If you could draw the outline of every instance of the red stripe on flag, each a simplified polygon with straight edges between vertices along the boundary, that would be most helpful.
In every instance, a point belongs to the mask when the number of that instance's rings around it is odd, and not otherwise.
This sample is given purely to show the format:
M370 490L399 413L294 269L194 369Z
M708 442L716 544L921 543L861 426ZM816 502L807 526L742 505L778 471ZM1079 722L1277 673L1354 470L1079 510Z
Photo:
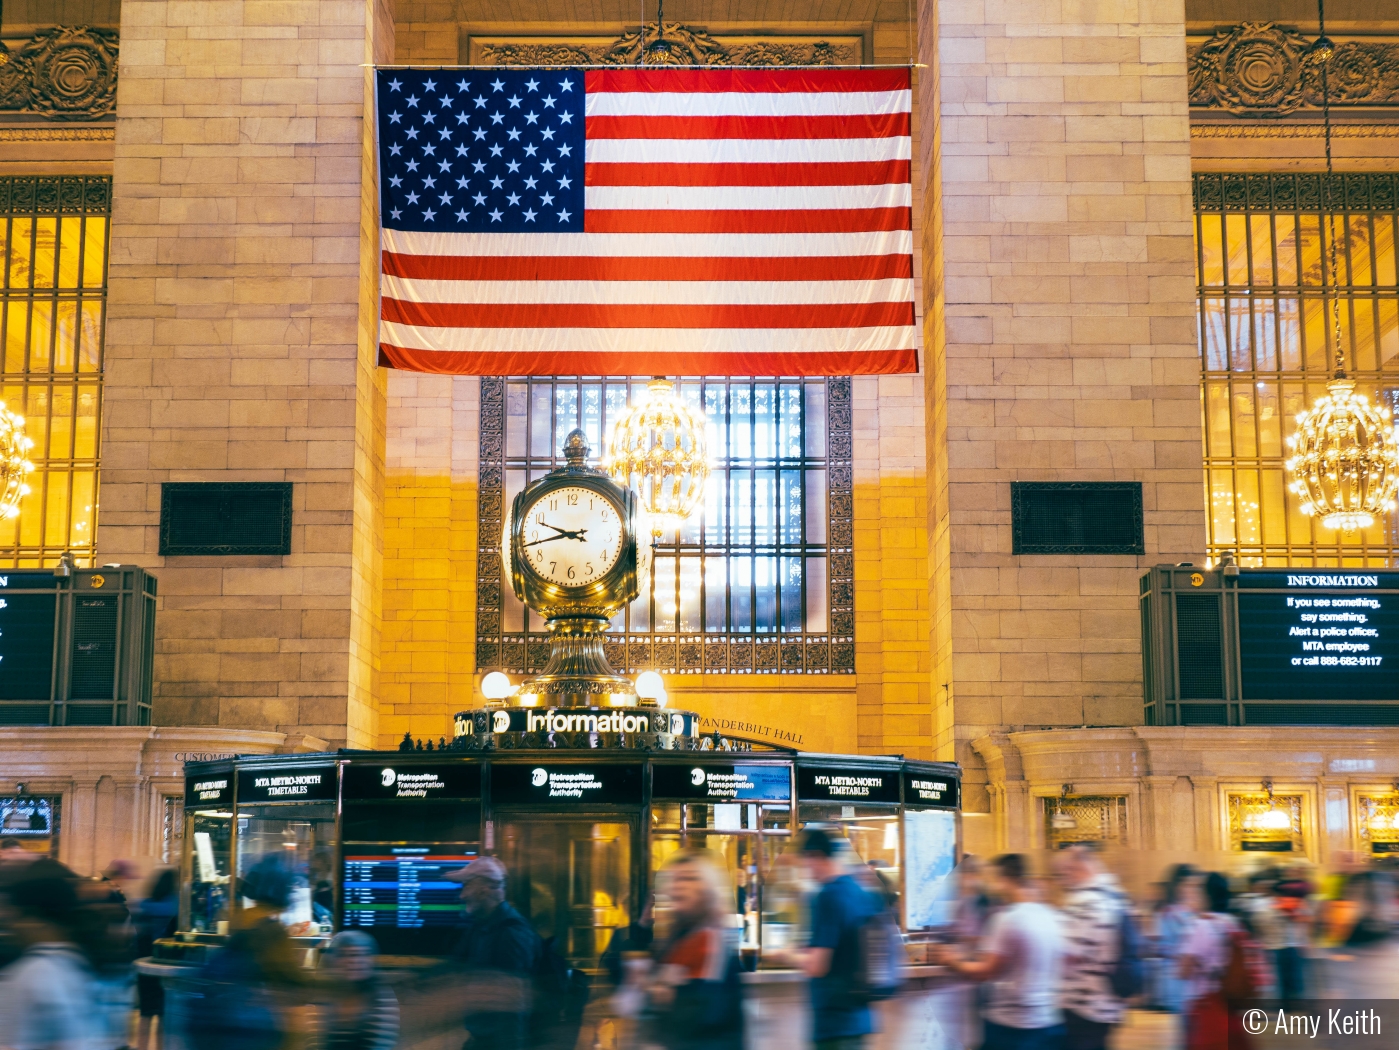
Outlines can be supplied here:
M440 256L400 254L385 251L382 262L384 274L410 279L478 281L809 281L842 281L908 278L912 277L911 255L882 255L815 257L655 257L566 256L562 257Z
M524 303L512 304L422 303L386 298L381 301L381 319L419 327L445 328L676 329L765 329L860 328L913 325L914 311L911 301L847 304L766 304L756 305L716 304L568 304Z
M890 161L811 163L723 163L701 164L639 163L586 163L585 181L588 186L817 186L901 184L910 182L910 162L906 160Z
M690 69L622 69L590 70L586 72L586 88L588 92L694 92L713 93L736 92L872 92L902 90L910 88L910 70L905 68L873 70L761 69L730 69L706 67Z
M775 354L760 351L712 353L614 352L544 352L494 353L418 350L380 343L379 365L417 372L465 375L649 375L661 370L669 374L755 376L815 376L910 373L917 372L917 354L913 348L873 352L830 351Z
M800 210L668 210L587 209L584 218L585 233L813 233L911 230L911 207L884 208Z
M779 140L905 137L910 136L910 113L884 114L812 115L792 116L669 116L649 115L627 116L591 116L586 118L586 134L589 140L612 139L664 140L669 139L746 139Z

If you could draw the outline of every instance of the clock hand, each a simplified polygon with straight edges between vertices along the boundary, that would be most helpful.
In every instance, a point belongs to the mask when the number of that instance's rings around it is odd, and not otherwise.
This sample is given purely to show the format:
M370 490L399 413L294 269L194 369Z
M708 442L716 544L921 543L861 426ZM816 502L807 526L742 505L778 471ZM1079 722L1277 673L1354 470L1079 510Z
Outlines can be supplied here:
M551 538L568 538L583 541L586 533L588 529L576 530L566 530L542 521L540 523L560 534L559 536Z
M559 536L547 537L543 539L524 543L523 546L527 547L555 541L559 539L568 538L567 536Z

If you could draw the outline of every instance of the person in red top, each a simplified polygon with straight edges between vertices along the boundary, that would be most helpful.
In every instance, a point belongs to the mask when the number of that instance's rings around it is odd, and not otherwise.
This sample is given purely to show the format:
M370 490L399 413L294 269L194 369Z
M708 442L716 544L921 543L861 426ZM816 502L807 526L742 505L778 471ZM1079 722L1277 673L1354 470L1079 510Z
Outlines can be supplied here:
M648 991L651 1039L668 1050L743 1050L743 1024L739 959L735 943L737 931L731 920L733 898L721 869L707 851L681 850L669 858L657 876L657 938L651 954L655 964Z

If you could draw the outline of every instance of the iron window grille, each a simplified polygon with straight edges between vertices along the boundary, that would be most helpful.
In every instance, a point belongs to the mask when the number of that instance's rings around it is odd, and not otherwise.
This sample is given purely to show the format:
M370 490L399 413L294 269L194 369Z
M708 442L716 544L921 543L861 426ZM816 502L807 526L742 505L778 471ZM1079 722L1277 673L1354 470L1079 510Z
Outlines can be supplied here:
M1016 555L1054 554L1144 554L1142 487L1138 482L1012 482L1012 553Z
M1338 274L1326 284L1340 299L1346 368L1363 392L1394 404L1399 378L1399 279L1395 266L1396 225L1399 221L1399 177L1391 173L1343 173L1328 177L1321 174L1198 174L1194 178L1208 549L1211 558L1233 550L1243 565L1322 566L1390 566L1399 550L1399 519L1382 520L1361 533L1336 533L1301 513L1297 496L1288 489L1283 465L1297 414L1324 393L1333 368L1327 347L1322 268L1326 216L1335 213L1338 239Z
M291 553L292 503L293 484L289 482L167 482L162 485L159 542L159 555L166 556L286 555Z
M629 672L649 668L675 673L854 673L853 506L851 448L851 382L844 377L808 379L686 378L677 382L677 395L703 408L709 421L709 450L714 467L703 507L682 529L658 538L648 591L615 618L606 650L613 667ZM646 377L486 377L481 380L480 541L477 614L477 666L524 673L541 670L550 648L542 621L516 599L502 575L499 549L503 511L525 485L560 465L562 439L577 426L586 433L595 460L605 453L604 439L620 409L645 387Z
M92 564L95 541L111 187L110 176L0 176L0 398L26 418L26 434L36 443L29 456L36 468L18 517L0 524L0 561L15 567L53 566L63 552L71 551L79 564Z

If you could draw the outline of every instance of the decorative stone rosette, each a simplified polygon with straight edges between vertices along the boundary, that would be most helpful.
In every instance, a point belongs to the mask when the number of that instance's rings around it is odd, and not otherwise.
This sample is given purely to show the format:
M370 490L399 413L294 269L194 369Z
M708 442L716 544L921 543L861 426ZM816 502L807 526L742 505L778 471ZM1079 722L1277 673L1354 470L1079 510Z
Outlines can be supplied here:
M57 120L94 120L114 114L118 69L118 37L115 31L84 26L70 27L59 26L39 31L20 48L12 50L0 43L0 116L6 111Z
M1321 62L1307 51L1312 41L1293 30L1282 28L1271 22L1246 22L1217 32L1210 39L1189 48L1190 105L1222 109L1240 116L1277 116L1322 106ZM1399 106L1399 45L1391 41L1339 41L1326 73L1332 105Z

